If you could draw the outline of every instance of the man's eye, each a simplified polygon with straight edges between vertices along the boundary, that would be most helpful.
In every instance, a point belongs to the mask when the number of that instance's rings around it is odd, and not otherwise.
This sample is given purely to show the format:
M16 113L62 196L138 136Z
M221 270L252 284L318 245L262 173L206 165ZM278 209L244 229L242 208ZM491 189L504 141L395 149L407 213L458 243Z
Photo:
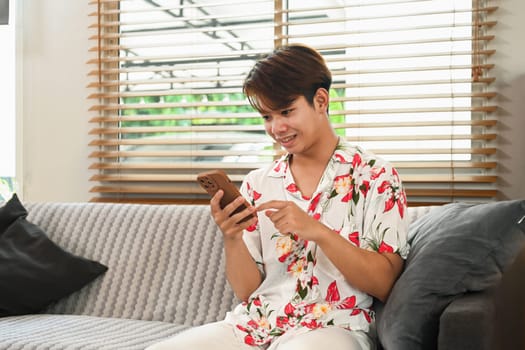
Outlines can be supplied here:
M291 113L292 109L286 109L282 111L281 114L286 116L287 115Z
M267 115L263 115L262 118L263 120L268 121L270 118L271 117Z

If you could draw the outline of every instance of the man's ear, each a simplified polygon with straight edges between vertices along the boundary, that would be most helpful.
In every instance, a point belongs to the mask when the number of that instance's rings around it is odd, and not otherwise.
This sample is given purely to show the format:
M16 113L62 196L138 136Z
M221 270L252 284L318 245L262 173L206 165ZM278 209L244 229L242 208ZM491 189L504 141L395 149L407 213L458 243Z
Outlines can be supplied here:
M319 88L316 92L314 96L314 104L316 108L319 108L326 111L328 107L329 99L329 94L327 90L323 88Z

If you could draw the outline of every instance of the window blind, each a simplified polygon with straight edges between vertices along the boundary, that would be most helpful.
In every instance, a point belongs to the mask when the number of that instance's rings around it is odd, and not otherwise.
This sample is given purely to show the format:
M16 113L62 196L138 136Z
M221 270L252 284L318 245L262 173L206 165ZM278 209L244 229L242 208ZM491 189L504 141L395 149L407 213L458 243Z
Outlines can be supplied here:
M236 0L232 1L210 0L100 0L91 2L93 58L89 61L92 93L90 110L93 181L93 201L152 203L203 203L209 199L195 182L196 173L208 169L223 168L238 184L249 170L260 167L277 158L282 152L265 133L261 118L242 95L243 79L257 59L280 44L303 43L315 47L323 54L333 74L330 110L330 118L339 136L389 159L397 168L404 182L410 205L438 204L461 200L486 201L496 196L496 111L491 62L495 7L483 0L391 1Z

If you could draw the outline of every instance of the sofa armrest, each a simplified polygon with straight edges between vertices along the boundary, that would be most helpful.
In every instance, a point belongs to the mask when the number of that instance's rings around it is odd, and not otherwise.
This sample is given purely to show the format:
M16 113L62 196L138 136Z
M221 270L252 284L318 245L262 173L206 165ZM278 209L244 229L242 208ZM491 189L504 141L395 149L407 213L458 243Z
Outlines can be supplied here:
M489 290L481 292L469 292L459 297L449 304L440 317L438 344L438 350L489 350L491 342L494 313L493 290Z

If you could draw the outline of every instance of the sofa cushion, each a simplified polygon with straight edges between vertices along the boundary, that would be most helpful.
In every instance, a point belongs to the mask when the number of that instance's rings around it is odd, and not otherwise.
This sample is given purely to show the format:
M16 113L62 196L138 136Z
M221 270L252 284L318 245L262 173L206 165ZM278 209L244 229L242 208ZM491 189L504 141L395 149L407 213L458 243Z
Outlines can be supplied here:
M4 228L0 233L0 279L2 286L0 290L0 317L38 312L51 303L79 289L106 271L107 267L97 262L69 253L50 240L44 231L38 226L26 220L27 212L15 194L0 211L0 227Z
M37 314L6 317L0 319L0 349L21 350L40 350L44 349L67 350L144 350L147 346L173 336L190 327L182 325L166 322L124 319L105 317L96 317L84 315L61 315Z
M386 350L436 349L440 315L450 302L466 292L483 290L494 285L500 277L503 269L517 253L524 239L523 228L517 223L525 214L525 200L514 200L480 204L454 203L434 208L427 214L415 221L409 228L409 241L411 248L405 265L405 269L392 289L391 295L378 316L377 329L380 340Z

